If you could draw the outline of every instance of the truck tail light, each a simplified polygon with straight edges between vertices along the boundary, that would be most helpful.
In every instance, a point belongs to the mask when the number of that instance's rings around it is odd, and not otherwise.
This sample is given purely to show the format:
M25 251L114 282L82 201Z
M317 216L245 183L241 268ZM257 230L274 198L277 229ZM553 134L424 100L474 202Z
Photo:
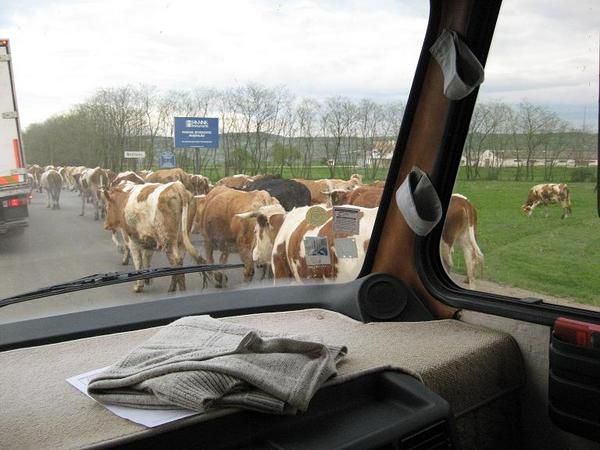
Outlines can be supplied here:
M6 208L6 207L10 208L19 207L25 205L26 205L26 199L24 198L20 198L16 197L18 198L14 198L7 200L2 201L2 206Z

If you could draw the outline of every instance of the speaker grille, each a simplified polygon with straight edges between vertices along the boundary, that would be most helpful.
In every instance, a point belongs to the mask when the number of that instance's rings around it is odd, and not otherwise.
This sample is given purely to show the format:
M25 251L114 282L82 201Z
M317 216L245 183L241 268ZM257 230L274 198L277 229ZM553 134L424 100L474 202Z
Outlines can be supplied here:
M389 320L396 318L402 313L407 304L408 293L406 287L398 280L388 275L382 274L376 274L366 279L359 291L359 299L362 309L368 320L378 320L382 321Z

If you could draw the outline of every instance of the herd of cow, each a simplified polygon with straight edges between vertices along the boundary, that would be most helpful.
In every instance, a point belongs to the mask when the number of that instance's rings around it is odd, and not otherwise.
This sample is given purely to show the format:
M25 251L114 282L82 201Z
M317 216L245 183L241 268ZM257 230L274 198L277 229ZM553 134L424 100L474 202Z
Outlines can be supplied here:
M61 190L66 189L80 192L82 205L80 215L84 216L86 204L92 204L95 220L104 219L104 228L112 233L112 239L122 255L122 264L128 264L131 257L137 270L149 268L153 252L164 251L171 266L181 266L187 251L197 264L214 263L213 250L220 250L220 264L226 263L231 250L237 251L244 266L244 281L252 281L256 268L262 269L262 278L293 279L299 282L309 279L346 281L355 278L362 267L383 191L383 182L364 184L360 175L352 175L349 180L333 179L311 180L258 176L236 175L223 178L213 186L207 177L187 173L181 169L116 173L104 168L32 166L28 169L33 188L48 193L48 206L58 210ZM453 266L453 247L457 241L463 250L467 275L466 282L473 288L476 272L483 269L484 257L476 241L477 211L467 198L459 194L452 195L443 231L441 247L442 262L448 270ZM564 218L570 211L570 198L567 185L536 185L530 190L527 202L522 208L529 216L536 206L557 202L564 207ZM336 206L349 207L356 220L356 229L335 227ZM174 275L168 291L185 290L185 275ZM190 233L201 234L204 244L205 256L201 255L191 242ZM311 253L314 242L322 243L322 254L328 258L315 263ZM228 278L222 273L216 272L208 278L217 287L225 286ZM134 292L142 292L149 280L135 281Z

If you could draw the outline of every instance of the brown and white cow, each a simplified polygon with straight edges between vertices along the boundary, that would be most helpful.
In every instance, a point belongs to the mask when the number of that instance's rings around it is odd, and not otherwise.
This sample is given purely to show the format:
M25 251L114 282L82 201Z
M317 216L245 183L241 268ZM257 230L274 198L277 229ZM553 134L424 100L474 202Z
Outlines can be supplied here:
M359 186L350 191L344 190L336 190L329 192L324 192L324 194L330 196L330 198L327 203L328 206L335 205L351 205L369 208L379 207L384 188L372 186Z
M311 191L311 201L313 205L327 203L331 200L329 195L327 193L334 191L342 192L343 191L351 191L362 184L362 177L357 174L353 174L349 180L333 179L308 180L302 179L295 179L293 180L305 185Z
M464 196L460 194L453 194L450 201L442 234L442 240L440 244L440 250L442 261L448 272L453 266L453 257L454 245L458 242L462 248L463 252L467 275L466 280L470 288L474 288L475 276L476 272L482 273L484 265L484 256L479 247L476 239L477 231L477 211L470 201Z
M43 192L41 184L41 177L44 171L44 169L38 165L37 164L33 164L33 165L29 167L29 172L32 176L34 181L34 189L41 193L42 192Z
M136 171L137 176L138 175L145 180L149 175L153 173L153 171L149 170L138 170L140 171Z
M264 280L267 276L272 277L271 258L273 243L287 213L281 204L261 206L258 210L237 214L237 216L245 220L252 219L256 220L254 231L254 240L252 254L252 258L257 268L262 269L261 280Z
M111 184L118 174L113 171L114 170L108 169L104 169L104 172L108 180L108 185L112 185Z
M241 189L246 187L250 183L256 180L258 177L242 174L238 174L230 176L224 177L217 181L216 186L224 186L235 189Z
M124 182L130 182L134 184L144 184L145 180L139 175L132 171L127 171L118 173L116 176L110 183L110 187L114 187Z
M174 168L172 169L161 169L146 176L144 181L151 183L166 183L175 181L179 181L194 195L200 195L208 193L209 187L209 179L200 175L190 175L180 168Z
M385 187L385 183L387 182L380 180L375 181L371 182L368 186L383 188Z
M254 257L257 262L270 260L275 280L280 279L294 279L300 282L312 279L323 279L339 281L348 281L356 278L361 270L369 243L378 208L368 208L354 207L358 210L359 224L358 235L346 232L334 232L333 225L333 209L326 209L326 219L322 225L315 225L306 220L307 212L312 208L308 206L294 209L286 214L258 215L256 219ZM326 238L329 264L312 265L310 259L307 260L306 238ZM336 249L336 239L344 239L344 244L354 248L355 254L348 257L338 255Z
M70 180L69 180L71 185L69 190L73 191L77 190L81 196L82 187L81 189L81 178L83 174L88 168L84 166L77 166L72 169L68 175Z
M130 186L130 188L116 187L108 191L102 190L106 200L107 210L104 228L114 233L122 231L137 270L149 268L154 251L165 251L167 257L171 266L182 266L186 249L198 264L206 263L190 241L190 234L195 212L195 202L192 195L180 181L165 184L151 183ZM169 292L185 289L185 278L183 274L172 276ZM134 292L142 292L145 281L139 280L134 283Z
M521 206L522 210L527 216L531 216L535 208L540 205L544 205L545 217L548 217L547 206L548 204L559 203L563 209L562 220L572 214L571 207L570 192L568 186L564 183L559 184L539 184L532 187L529 191L526 203Z
M84 216L86 201L90 201L94 207L94 220L99 220L100 216L104 217L104 199L101 192L109 186L108 178L104 169L97 167L93 169L87 169L83 171L79 180L79 184L81 191L82 206L80 216Z
M53 169L51 169L44 172L41 176L40 184L42 188L47 192L47 208L60 209L59 203L62 186L62 178L59 173L59 172Z
M212 187L209 179L202 175L195 174L190 176L189 180L191 187L191 191L195 195L203 195L208 194Z
M254 239L254 221L241 218L236 214L258 210L261 206L278 204L280 203L267 192L261 190L248 192L240 191L223 186L217 186L210 191L199 205L196 215L194 229L203 235L207 259L208 263L214 263L213 254L216 247L221 251L220 264L226 264L231 246L236 246L244 266L244 281L250 281L254 274L254 268L252 254ZM220 287L224 285L225 281L222 274L215 274L216 284Z

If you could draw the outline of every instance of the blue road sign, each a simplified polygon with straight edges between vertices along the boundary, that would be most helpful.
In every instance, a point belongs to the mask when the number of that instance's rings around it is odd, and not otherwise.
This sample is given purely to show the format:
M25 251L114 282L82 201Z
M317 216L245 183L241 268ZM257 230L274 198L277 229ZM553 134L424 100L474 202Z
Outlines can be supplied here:
M175 148L199 148L210 149L218 148L219 142L219 135L218 118L190 117L175 117Z
M176 167L176 161L175 156L173 153L169 152L161 152L159 158L159 166L161 169L174 168Z

